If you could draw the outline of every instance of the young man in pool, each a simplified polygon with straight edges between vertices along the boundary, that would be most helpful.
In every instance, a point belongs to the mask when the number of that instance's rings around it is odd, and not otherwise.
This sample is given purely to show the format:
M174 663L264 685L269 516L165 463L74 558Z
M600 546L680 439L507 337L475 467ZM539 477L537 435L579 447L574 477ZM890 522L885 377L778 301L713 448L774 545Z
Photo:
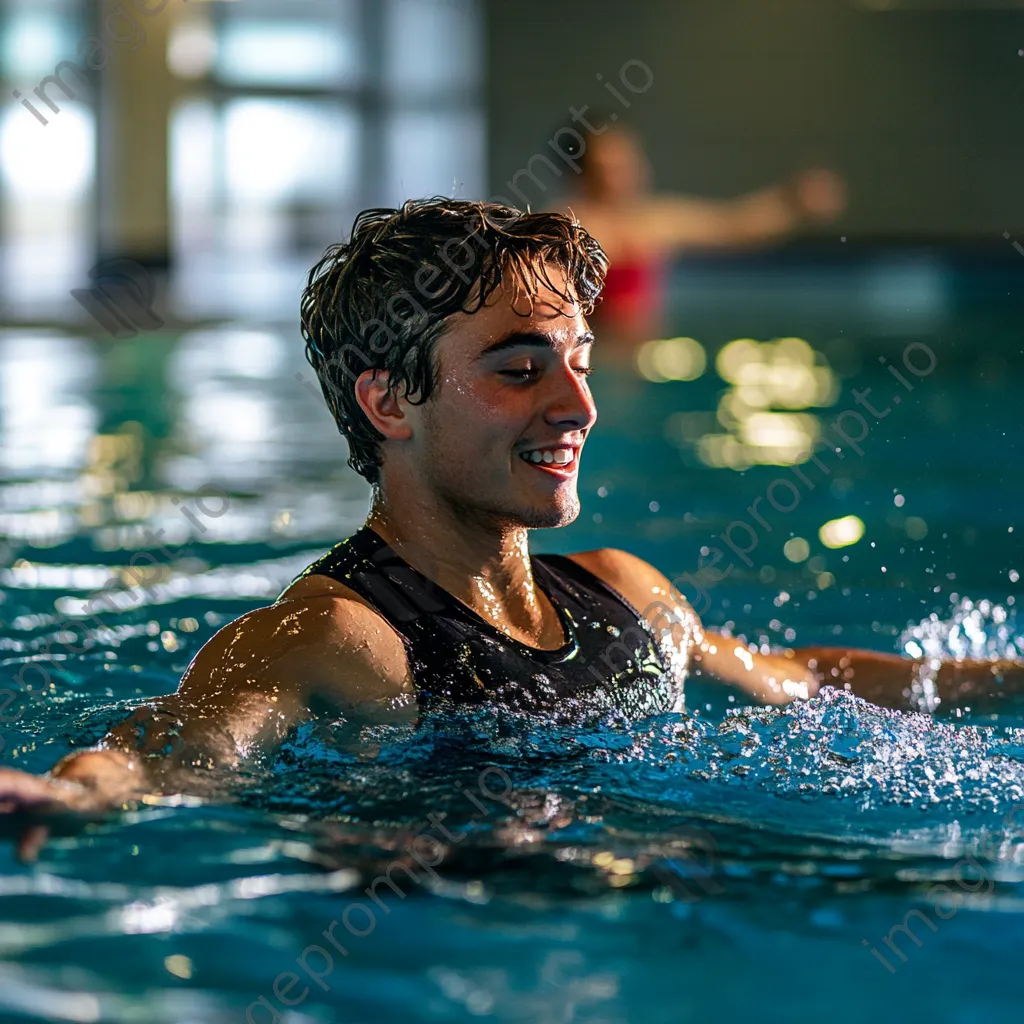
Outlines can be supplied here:
M619 709L632 716L682 710L684 681L694 671L739 687L759 702L779 703L816 694L820 681L851 681L861 695L887 703L910 689L918 663L887 655L830 648L766 656L704 630L684 598L657 569L623 550L600 549L562 557L529 555L528 531L568 525L578 516L577 471L597 413L587 384L593 340L586 319L601 290L608 261L599 245L578 223L558 213L531 214L492 204L436 199L360 214L349 243L332 247L311 273L302 303L303 337L332 412L350 447L350 465L374 486L371 509L364 527L306 570L272 606L250 612L222 629L198 652L175 694L143 706L94 750L70 754L46 778L0 770L0 811L103 810L148 792L197 791L207 778L280 739L293 724L323 711L358 728L367 723L414 720L426 710L487 702L555 718ZM965 673L955 666L938 679L943 696L955 693ZM30 855L46 831L35 825L22 838L22 855Z

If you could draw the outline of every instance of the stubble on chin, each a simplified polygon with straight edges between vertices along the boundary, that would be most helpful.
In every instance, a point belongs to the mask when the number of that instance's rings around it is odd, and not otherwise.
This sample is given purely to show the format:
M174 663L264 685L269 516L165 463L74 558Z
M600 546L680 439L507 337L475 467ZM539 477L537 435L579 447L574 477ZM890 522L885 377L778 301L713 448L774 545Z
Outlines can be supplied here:
M480 518L500 528L551 529L569 525L579 516L581 508L578 496L574 492L571 497L545 505L524 506L520 503L498 504L485 509L478 507L473 508L463 505L457 509L457 515L463 521L467 522L473 519Z
M530 529L539 529L556 528L569 525L580 515L581 507L578 495L574 492L570 497L545 509L531 510L531 521L522 524Z
M575 486L566 489L566 493L551 495L548 499L536 504L524 502L521 492L517 495L515 482L510 489L508 482L499 473L494 481L483 481L475 474L467 478L460 474L445 479L434 478L434 489L443 504L447 506L457 520L467 524L473 522L504 528L549 529L568 525L577 519L581 511L581 503Z

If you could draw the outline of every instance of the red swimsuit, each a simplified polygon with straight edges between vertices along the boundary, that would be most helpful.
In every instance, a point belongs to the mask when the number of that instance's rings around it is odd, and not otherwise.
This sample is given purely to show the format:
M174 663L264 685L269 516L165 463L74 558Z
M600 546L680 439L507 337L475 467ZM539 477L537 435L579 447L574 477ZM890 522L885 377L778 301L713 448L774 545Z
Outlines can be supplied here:
M600 317L609 324L620 326L635 324L639 321L656 320L662 306L664 290L664 262L656 257L638 258L613 262L608 270L600 303L597 308Z

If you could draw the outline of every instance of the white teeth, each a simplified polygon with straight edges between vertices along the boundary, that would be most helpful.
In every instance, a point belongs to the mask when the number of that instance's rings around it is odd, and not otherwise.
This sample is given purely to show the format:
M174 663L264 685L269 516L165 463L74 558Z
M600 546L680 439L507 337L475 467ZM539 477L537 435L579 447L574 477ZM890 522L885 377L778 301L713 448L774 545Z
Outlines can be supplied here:
M536 464L543 463L564 466L572 462L574 458L574 450L569 448L559 448L561 449L534 450L530 452L523 453L522 457L527 461Z

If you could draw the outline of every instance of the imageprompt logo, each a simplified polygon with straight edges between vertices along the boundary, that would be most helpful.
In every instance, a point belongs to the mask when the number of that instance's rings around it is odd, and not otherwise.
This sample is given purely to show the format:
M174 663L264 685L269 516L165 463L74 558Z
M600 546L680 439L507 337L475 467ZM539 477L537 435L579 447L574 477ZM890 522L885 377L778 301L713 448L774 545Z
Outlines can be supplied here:
M141 330L152 330L163 326L164 322L154 311L155 287L152 277L140 264L128 259L113 259L99 263L88 272L93 287L72 290L71 296L113 337L122 339L136 337Z

